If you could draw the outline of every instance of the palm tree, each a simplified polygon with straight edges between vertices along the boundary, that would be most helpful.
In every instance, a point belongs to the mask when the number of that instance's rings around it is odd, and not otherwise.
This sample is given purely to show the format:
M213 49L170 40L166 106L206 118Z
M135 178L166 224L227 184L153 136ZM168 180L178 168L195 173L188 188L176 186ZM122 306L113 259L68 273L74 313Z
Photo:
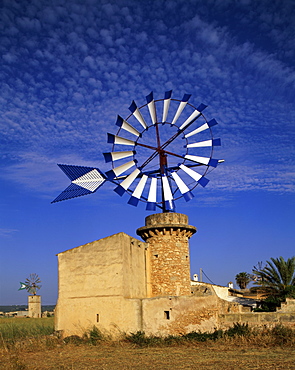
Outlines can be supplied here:
M246 272L242 272L238 274L237 274L235 278L236 280L237 285L241 288L239 289L246 289L247 286L251 280L251 279L250 275Z
M282 257L276 258L271 258L271 261L267 261L265 267L259 269L254 266L253 273L256 278L254 283L260 291L262 291L266 296L270 296L285 299L286 297L295 298L295 256L294 256L286 261Z

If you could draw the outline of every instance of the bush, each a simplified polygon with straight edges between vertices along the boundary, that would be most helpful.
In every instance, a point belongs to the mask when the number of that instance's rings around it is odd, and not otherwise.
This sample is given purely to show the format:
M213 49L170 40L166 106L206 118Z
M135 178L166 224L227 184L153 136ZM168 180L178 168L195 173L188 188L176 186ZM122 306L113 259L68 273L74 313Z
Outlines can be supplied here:
M222 337L223 337L224 334L222 330L215 330L215 331L211 333L205 332L191 332L182 336L188 340L194 340L200 342L204 342L208 340L216 340Z
M189 333L177 336L170 335L166 337L150 336L146 336L143 331L138 331L125 336L126 340L141 347L153 346L174 345L178 344L180 345L189 342L198 342L215 341L222 338L229 337L242 336L246 336L251 335L252 331L247 324L235 323L233 327L225 331L216 329L215 331L210 333L206 332L194 331Z
M170 335L164 338L164 344L169 346L171 345L175 345L182 344L184 340L183 337L180 336Z
M251 334L251 330L248 325L248 323L241 323L243 324L238 323L234 323L233 327L228 329L225 333L225 335L232 337L235 336L247 336Z
M196 331L181 335L170 335L166 337L153 336L153 335L147 337L143 331L139 331L125 336L126 340L141 347L150 346L176 345L180 345L189 342L195 341L200 342L204 342L208 340L216 340L224 336L224 332L221 330L216 330L212 333L204 332L196 332Z
M128 341L141 347L145 347L153 345L153 346L157 345L161 345L164 343L165 339L162 338L157 336L146 336L144 332L142 331L138 331L135 333L131 333L125 337L127 341Z
M97 343L98 342L103 340L104 339L105 339L103 335L99 329L95 326L92 326L94 327L90 330L89 331L86 336L88 340L88 342L92 345L96 345Z
M270 296L261 302L261 303L260 307L255 309L254 308L254 312L275 312L278 307L280 307L281 303L285 300L284 299L280 297Z

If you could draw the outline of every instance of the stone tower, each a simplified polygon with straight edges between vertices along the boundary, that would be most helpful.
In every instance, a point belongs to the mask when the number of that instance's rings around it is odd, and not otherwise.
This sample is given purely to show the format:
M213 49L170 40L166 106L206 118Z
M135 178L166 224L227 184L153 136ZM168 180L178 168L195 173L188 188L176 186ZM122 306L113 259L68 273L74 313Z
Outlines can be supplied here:
M34 318L41 318L41 296L39 295L29 295L28 298L28 305L29 317Z
M144 241L148 243L147 254L147 293L148 297L161 296L178 296L191 295L189 249L188 240L196 231L196 227L188 225L188 218L186 215L177 213L160 213L148 216L145 220L145 226L138 229L137 233Z

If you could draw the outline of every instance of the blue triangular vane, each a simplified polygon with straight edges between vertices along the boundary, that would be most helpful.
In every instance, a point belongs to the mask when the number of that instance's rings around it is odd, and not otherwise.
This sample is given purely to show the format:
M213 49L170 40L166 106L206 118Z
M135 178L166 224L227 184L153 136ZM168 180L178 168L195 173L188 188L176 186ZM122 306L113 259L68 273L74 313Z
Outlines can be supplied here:
M53 203L85 195L90 194L96 192L99 187L106 181L106 177L100 170L96 168L79 166L69 165L63 165L57 164L62 170L69 178L72 182L58 197L54 199L51 203Z

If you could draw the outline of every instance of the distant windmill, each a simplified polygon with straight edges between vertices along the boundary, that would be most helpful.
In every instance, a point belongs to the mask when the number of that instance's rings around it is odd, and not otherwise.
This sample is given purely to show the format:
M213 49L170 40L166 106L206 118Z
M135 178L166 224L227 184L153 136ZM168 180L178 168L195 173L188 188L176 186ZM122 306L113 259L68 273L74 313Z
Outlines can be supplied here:
M29 317L36 318L40 318L41 316L41 297L40 295L36 295L37 290L41 289L41 284L40 286L41 281L39 277L36 273L32 273L34 274L30 274L28 278L26 279L24 283L20 282L21 286L20 286L19 290L28 290L26 291L32 295L28 295L28 305Z
M28 293L35 295L36 295L37 289L38 291L41 287L41 285L38 285L42 282L41 281L38 275L34 273L32 274L30 274L28 278L25 281L25 283L21 282L20 281L21 286L20 286L19 290L24 290L24 289L28 291Z
M207 106L201 103L197 108L187 102L191 95L185 94L182 100L172 99L172 91L166 91L164 99L155 100L151 92L146 98L147 103L139 108L134 101L128 109L132 112L125 120L119 115L116 124L119 128L116 134L108 134L108 141L112 146L112 151L108 153L103 153L107 163L111 163L112 169L103 174L98 168L59 164L60 169L70 178L71 183L52 203L96 192L107 180L116 185L115 192L121 196L125 193L129 194L128 204L135 206L140 202L146 203L146 210L154 211L159 208L164 212L176 211L174 201L182 197L188 202L193 196L192 190L198 185L205 186L209 180L204 176L224 160L213 159L213 149L221 144L219 139L214 139L211 128L217 124L215 119L207 120L202 112ZM186 114L181 113L186 107ZM181 120L180 125L177 120ZM124 149L127 145L128 150Z

